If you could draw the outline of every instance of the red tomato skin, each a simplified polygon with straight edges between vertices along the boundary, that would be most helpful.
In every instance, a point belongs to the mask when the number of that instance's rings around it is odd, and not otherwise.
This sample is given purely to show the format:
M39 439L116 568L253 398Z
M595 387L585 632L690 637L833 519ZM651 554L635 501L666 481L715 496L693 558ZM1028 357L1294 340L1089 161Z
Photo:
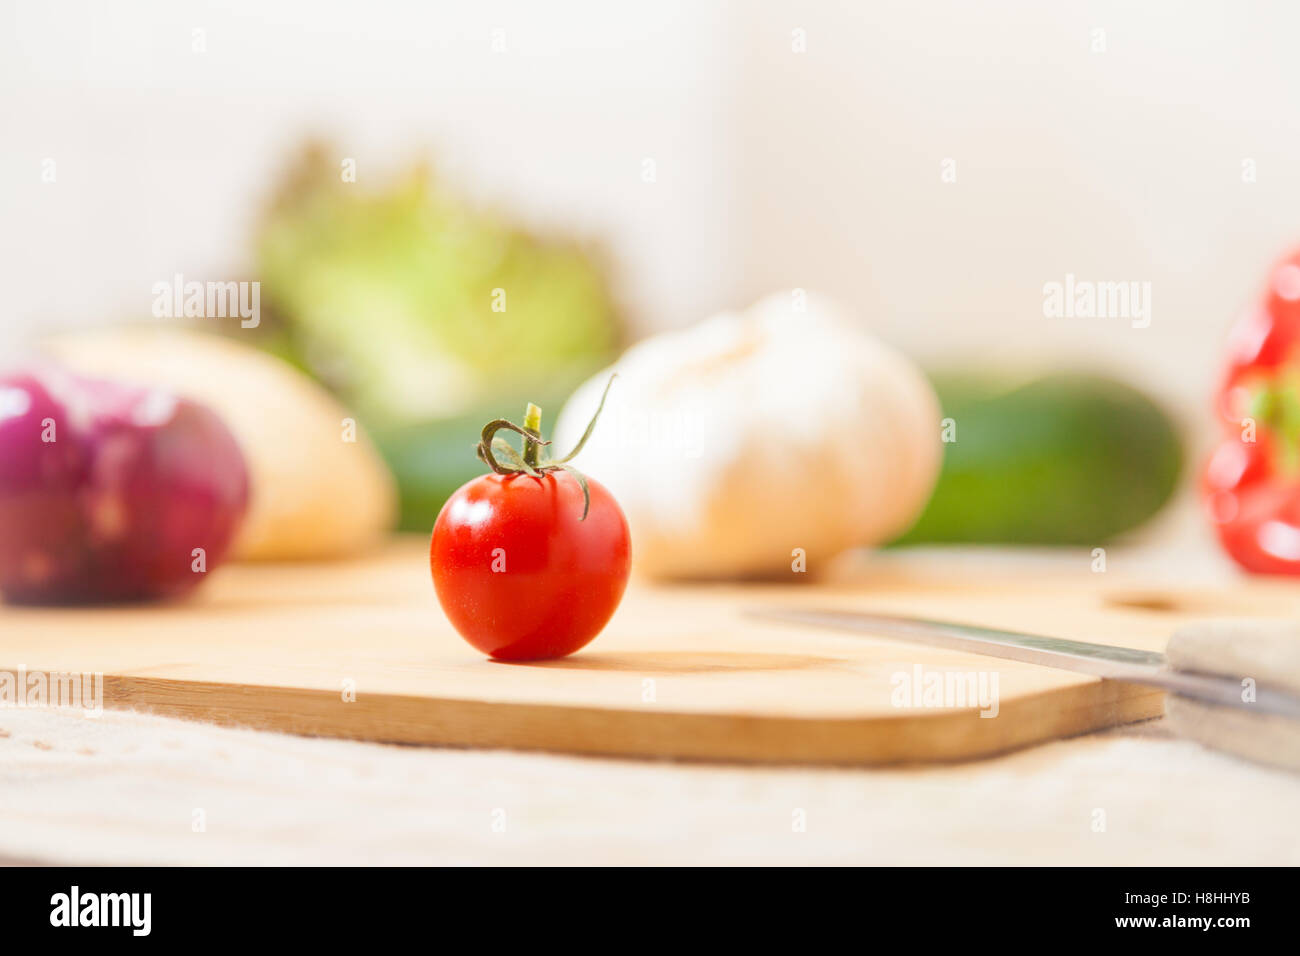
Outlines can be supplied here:
M1262 390L1285 388L1300 367L1300 249L1275 264L1263 293L1236 321L1227 341L1227 367L1217 395L1217 406L1227 437L1208 461L1202 482L1204 498L1210 519L1225 551L1242 567L1254 573L1300 576L1300 476L1295 465L1297 435L1287 433L1294 429L1266 419L1258 423L1258 437L1247 442L1242 431Z
M467 482L448 499L435 522L430 545L431 572L437 597L450 622L468 643L489 656L507 662L565 657L586 645L605 627L620 603L629 576L631 552L628 525L621 508L606 488L589 477L590 507L583 521L583 492L576 479L566 472L549 472L540 476L487 474Z
M1269 435L1261 433L1256 442L1250 443L1233 438L1226 441L1216 450L1206 467L1202 485L1205 504L1212 524L1225 551L1244 569L1259 574L1300 575L1300 479L1280 473L1272 462L1275 457Z

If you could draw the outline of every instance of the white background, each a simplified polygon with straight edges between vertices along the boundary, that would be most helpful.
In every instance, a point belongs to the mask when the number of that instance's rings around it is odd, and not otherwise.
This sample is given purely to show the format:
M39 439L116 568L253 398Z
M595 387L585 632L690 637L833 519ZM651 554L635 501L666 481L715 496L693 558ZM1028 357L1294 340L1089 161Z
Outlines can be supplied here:
M615 261L619 295L637 329L679 325L782 287L827 291L856 306L870 326L928 363L1071 363L1113 368L1161 394L1192 429L1211 429L1208 407L1223 332L1278 256L1300 240L1300 67L1294 53L1300 6L1265 2L732 2L399 3L395 2L2 2L0 16L0 273L5 295L0 344L40 327L147 317L152 284L177 272L200 279L249 277L248 240L254 218L293 146L306 134L326 134L372 183L429 149L441 175L476 199L535 225L601 240ZM1042 286L1070 272L1082 279L1151 281L1154 319L1146 330L1115 319L1045 319ZM957 182L940 181L943 159L956 160ZM41 183L43 160L55 159L57 182ZM643 159L656 161L657 182L641 181ZM1242 182L1243 159L1255 161L1258 182ZM504 30L506 53L492 52L493 30ZM794 30L804 30L806 53L792 51ZM202 29L207 52L193 51L194 29Z

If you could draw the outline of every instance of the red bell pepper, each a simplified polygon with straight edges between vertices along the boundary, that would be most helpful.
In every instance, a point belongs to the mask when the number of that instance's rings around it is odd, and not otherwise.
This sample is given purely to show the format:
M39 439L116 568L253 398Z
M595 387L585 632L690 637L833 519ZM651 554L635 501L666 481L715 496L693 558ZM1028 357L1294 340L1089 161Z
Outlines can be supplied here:
M1227 435L1207 464L1203 485L1206 505L1223 547L1240 566L1257 573L1300 575L1300 254L1299 250L1273 267L1265 294L1238 320L1229 337L1227 369L1217 396L1217 407Z

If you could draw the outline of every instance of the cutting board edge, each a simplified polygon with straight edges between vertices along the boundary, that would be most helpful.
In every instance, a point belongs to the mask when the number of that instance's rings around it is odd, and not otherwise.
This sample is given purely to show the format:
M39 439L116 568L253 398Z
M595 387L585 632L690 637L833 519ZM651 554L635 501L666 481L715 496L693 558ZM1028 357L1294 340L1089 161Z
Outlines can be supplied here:
M997 718L980 718L975 708L919 714L909 709L894 717L829 717L614 709L541 703L510 703L391 694L369 694L346 703L338 691L179 680L125 675L104 676L104 706L113 709L130 709L242 728L381 743L550 752L591 756L773 764L865 766L938 763L979 759L1044 742L1163 715L1163 691L1103 680L1024 696L1003 703ZM275 694L274 706L259 698L266 694Z

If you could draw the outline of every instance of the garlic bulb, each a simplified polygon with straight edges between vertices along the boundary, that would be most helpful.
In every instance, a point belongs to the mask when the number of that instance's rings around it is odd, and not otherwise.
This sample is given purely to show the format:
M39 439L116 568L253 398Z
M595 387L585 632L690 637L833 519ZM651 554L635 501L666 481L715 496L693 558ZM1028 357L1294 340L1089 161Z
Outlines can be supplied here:
M666 578L768 577L821 569L835 555L852 547L884 542L905 530L924 506L936 480L941 457L939 403L925 378L909 360L859 329L850 315L831 303L810 296L799 310L789 293L768 297L741 313L723 313L691 327L645 339L574 392L558 420L554 439L560 449L574 445L592 415L611 371L617 373L599 424L574 464L613 491L630 520L635 564L643 573Z

